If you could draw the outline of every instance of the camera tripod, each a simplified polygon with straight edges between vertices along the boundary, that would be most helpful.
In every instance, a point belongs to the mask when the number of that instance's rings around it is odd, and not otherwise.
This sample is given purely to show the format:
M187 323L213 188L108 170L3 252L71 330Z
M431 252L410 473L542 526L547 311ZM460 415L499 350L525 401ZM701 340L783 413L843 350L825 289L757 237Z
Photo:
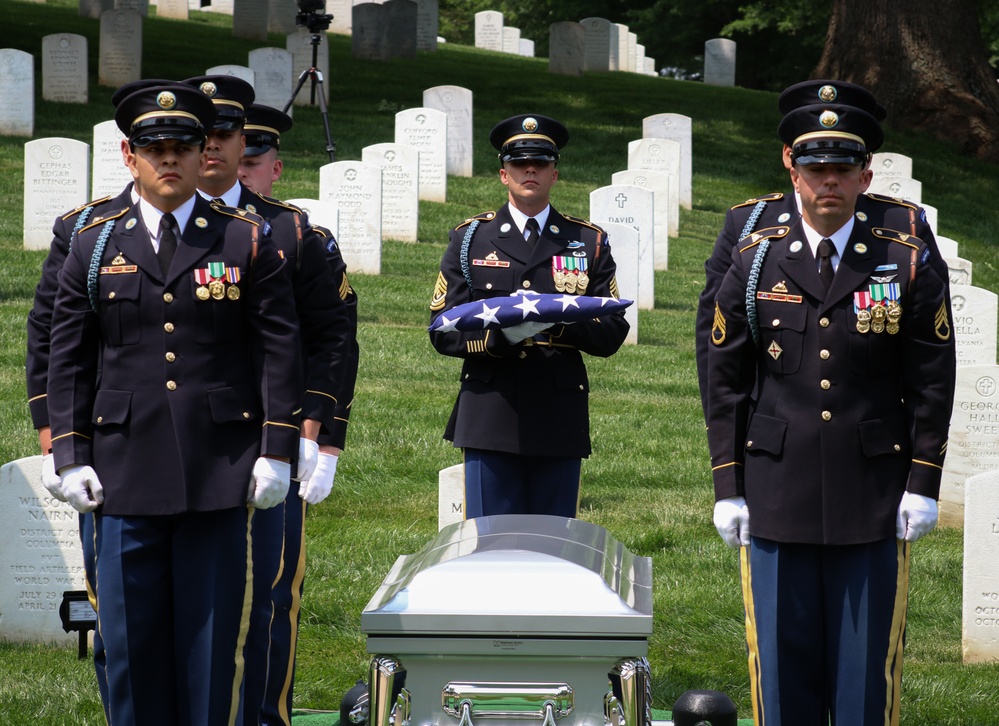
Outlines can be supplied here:
M312 57L311 66L300 73L297 85L293 91L289 100L283 109L284 113L288 112L298 94L307 80L311 78L311 88L310 105L316 105L317 98L324 127L327 145L326 149L331 163L335 161L335 145L331 135L325 92L323 86L323 74L317 67L319 45L321 41L321 35L310 26L311 35ZM319 91L317 96L317 86Z

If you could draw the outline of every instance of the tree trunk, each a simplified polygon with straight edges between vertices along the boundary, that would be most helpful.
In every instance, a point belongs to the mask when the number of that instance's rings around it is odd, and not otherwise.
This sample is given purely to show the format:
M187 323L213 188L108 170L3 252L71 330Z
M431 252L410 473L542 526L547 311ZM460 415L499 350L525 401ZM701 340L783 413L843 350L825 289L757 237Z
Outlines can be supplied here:
M889 122L896 127L920 130L959 144L964 152L982 159L999 162L999 86L984 46L974 0L910 0L901 4L894 0L833 0L833 8L823 54L814 72L815 78L833 78L858 83L870 89L889 112Z

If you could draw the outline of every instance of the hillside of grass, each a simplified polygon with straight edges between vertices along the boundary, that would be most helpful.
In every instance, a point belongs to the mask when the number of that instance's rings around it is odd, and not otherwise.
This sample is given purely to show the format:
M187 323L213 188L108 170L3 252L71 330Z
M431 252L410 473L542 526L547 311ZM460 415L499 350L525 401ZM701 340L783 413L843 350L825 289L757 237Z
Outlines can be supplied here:
M361 611L398 555L416 551L437 532L437 471L460 462L460 453L440 438L458 388L459 361L436 354L427 340L428 305L449 228L472 214L498 207L505 200L488 134L495 121L521 112L541 113L565 121L571 133L552 200L560 212L587 217L589 193L627 165L627 142L640 137L644 116L671 111L693 118L693 209L681 211L680 237L670 240L669 271L656 273L655 310L640 312L639 343L607 359L589 359L593 456L584 463L581 517L605 527L635 553L653 559L655 626L650 646L655 708L666 708L691 687L723 690L735 700L742 718L751 716L737 556L720 541L711 523L711 482L694 366L693 315L703 280L703 265L728 207L754 195L790 188L778 155L776 95L619 73L588 74L580 79L549 75L545 59L527 59L447 44L412 61L360 62L350 59L350 39L330 35L330 122L338 160L360 159L363 146L393 140L395 111L421 105L423 89L448 83L474 91L474 178L449 178L447 203L420 203L419 242L384 244L381 276L352 276L359 298L361 364L346 451L340 460L334 492L308 517L308 566L299 653L296 707L337 710L342 695L366 672L368 657L360 627ZM984 726L999 721L999 665L964 666L961 659L962 537L958 530L937 530L914 547L902 726ZM0 138L0 461L37 454L24 391L25 321L45 253L22 250L23 138ZM926 201L939 209L939 234L958 240L962 257L973 261L975 285L998 291L999 169L958 155L954 148L918 135L894 132L889 123L884 150L910 155ZM30 725L103 723L91 665L72 650L0 644L0 722ZM63 136L90 142L92 125L111 117L111 89L97 86L98 21L78 17L75 0L53 0L46 4L5 0L0 45L39 54L44 34L74 32L89 37L90 103L81 107L41 101L40 61L36 62L36 137ZM218 64L246 64L249 49L285 45L278 35L263 43L233 39L229 17L195 12L188 22L148 19L144 26L144 77L185 78ZM319 167L328 161L321 118L316 107L300 107L282 145L286 173L274 194L287 198L317 196Z

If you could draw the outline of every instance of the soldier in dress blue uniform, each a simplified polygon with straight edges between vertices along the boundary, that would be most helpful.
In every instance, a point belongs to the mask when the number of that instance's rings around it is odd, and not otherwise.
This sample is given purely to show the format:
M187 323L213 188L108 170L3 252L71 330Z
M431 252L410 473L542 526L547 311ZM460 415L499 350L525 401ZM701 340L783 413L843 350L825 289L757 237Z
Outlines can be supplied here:
M263 218L206 202L195 194L206 129L214 122L215 108L205 96L183 84L140 89L121 100L114 118L129 141L129 165L141 199L96 215L74 234L60 279L52 320L48 386L53 451L65 498L79 511L96 511L98 626L106 647L109 721L116 724L211 724L231 722L236 713L249 597L248 576L253 512L282 502L289 485L292 459L297 455L301 394L298 328L289 283Z
M713 521L726 543L741 550L751 682L756 726L870 726L897 723L911 544L934 527L953 396L955 356L946 277L934 266L930 246L905 232L867 226L855 217L855 201L872 180L867 158L884 139L877 118L855 106L816 103L793 110L782 120L778 133L791 151L791 180L801 201L801 216L755 232L739 241L715 300L708 355L707 418L716 503Z
M246 724L290 724L295 647L302 578L305 566L302 544L306 504L319 504L332 490L336 459L328 452L320 454L320 438L327 444L338 426L341 390L351 371L354 336L348 301L331 269L343 261L335 244L324 244L301 209L269 196L270 189L248 188L239 181L240 164L247 148L262 152L279 142L281 132L291 127L291 119L279 111L253 109L254 91L248 83L234 76L210 75L185 80L211 98L218 111L214 127L208 130L206 148L208 163L198 183L201 196L262 215L272 227L272 238L286 262L285 270L291 276L302 335L305 384L297 486L290 488L285 502L255 518L254 545L254 600L245 655L246 665L241 721ZM248 136L246 126L250 112L255 116Z
M465 517L512 513L577 516L581 460L591 453L588 411L589 385L581 353L606 357L616 352L625 339L629 327L622 313L569 325L530 322L498 331L430 333L432 345L442 354L463 358L461 388L444 436L464 451ZM558 177L557 162L570 134L560 122L537 114L514 116L495 125L489 139L499 152L501 181L508 189L508 202L497 211L477 215L451 231L431 303L431 320L450 308L470 301L508 295L519 290L618 297L616 270L605 231L585 220L564 216L549 205L550 192Z
M713 318L715 296L731 263L732 251L738 241L757 230L789 223L800 216L797 194L771 193L747 200L731 208L726 215L723 227L716 240L710 257L705 263L705 286L699 298L696 320L696 355L702 406L706 409L707 364L708 344ZM857 199L855 217L869 228L889 228L918 237L931 249L931 262L939 272L946 275L947 265L939 252L923 208L908 201L876 194L863 193ZM825 102L858 107L882 122L887 116L887 111L866 88L845 81L818 79L794 84L781 93L778 100L779 111L783 116L802 106ZM784 143L782 157L785 168L791 169L791 149Z
M346 310L350 325L346 365L333 372L332 382L338 385L332 420L318 432L318 462L310 477L287 496L282 517L274 520L268 512L267 523L277 525L256 536L254 604L245 658L244 707L242 723L249 725L291 724L296 647L306 565L305 550L305 514L307 505L321 502L332 489L339 455L345 445L347 424L352 405L358 365L358 349L356 337L357 296L349 282L345 263L333 235L324 228L314 226L308 231L321 241L332 278L331 287ZM292 127L292 119L280 110L254 103L247 108L243 133L245 149L237 171L243 191L258 195L265 203L251 201L261 214L269 215L274 205L278 205L277 217L289 216L290 206L272 199L273 183L280 179L283 167L279 154L281 135ZM322 326L324 322L309 311L315 306L303 300L308 309L301 315L304 334L307 321Z

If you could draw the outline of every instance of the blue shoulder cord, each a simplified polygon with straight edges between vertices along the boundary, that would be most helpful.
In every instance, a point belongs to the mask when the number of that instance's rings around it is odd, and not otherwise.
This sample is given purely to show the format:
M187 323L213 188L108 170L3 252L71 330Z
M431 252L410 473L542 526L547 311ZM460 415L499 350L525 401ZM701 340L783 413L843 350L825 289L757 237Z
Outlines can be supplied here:
M93 206L86 206L78 216L72 232L70 238L69 250L71 250L72 244L72 235L78 232L85 225L87 220L94 209Z
M116 221L112 219L105 224L95 246L92 256L87 276L87 285L88 295L92 309L96 314L98 311L98 276L101 262L108 239Z
M747 320L754 343L759 345L759 327L756 306L756 293L758 288L759 276L769 245L769 239L764 239L760 244L753 261L749 275L746 293L746 302ZM747 220L740 236L740 240L749 235L754 229L766 206L766 201L761 201L756 204L753 211Z
M472 278L469 267L468 258L468 254L471 241L475 231L480 222L476 219L470 223L462 241L460 252L460 263L462 271L470 292L473 290Z

